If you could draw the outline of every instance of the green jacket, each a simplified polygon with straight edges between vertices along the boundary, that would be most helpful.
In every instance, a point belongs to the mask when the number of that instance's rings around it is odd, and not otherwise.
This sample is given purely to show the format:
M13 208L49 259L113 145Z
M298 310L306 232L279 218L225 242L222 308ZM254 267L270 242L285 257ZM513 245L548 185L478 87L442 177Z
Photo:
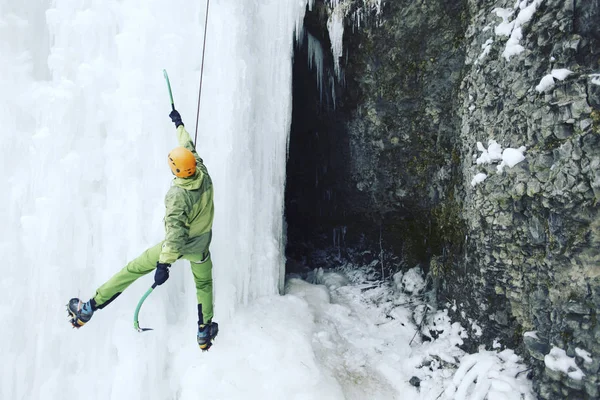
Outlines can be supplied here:
M213 195L213 184L206 167L196 151L190 136L182 124L177 129L177 136L180 145L190 150L194 154L197 164L195 174L188 178L174 178L172 185L165 197L165 203L166 211L164 220L166 233L159 258L159 263L173 263L182 255L202 254L208 249L211 238L211 232L214 214Z

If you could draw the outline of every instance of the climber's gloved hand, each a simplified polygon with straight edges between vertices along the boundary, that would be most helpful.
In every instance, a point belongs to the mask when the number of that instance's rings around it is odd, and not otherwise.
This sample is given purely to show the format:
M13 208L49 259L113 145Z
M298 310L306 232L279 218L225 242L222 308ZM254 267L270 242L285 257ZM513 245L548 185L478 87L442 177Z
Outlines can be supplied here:
M157 266L156 268L154 280L156 285L159 286L166 282L169 277L169 269L171 265L171 264L157 262Z
M184 125L182 121L182 119L178 111L177 110L173 110L169 115L169 116L176 127L177 129L180 125Z

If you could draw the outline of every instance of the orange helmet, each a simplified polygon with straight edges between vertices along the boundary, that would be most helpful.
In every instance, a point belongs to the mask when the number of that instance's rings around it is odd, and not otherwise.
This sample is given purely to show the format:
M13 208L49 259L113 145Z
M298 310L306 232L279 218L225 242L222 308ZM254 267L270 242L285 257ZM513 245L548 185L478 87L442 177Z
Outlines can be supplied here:
M171 169L174 175L181 178L186 178L192 176L196 171L196 161L194 156L192 152L184 147L175 147L168 155L168 162Z

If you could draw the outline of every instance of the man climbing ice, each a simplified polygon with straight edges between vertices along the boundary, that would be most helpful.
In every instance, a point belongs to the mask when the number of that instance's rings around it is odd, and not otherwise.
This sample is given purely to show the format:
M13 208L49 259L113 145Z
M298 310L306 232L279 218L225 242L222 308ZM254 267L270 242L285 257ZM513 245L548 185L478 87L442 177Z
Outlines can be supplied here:
M179 258L189 259L195 282L198 306L198 324L197 343L202 350L208 350L218 332L218 324L213 322L212 265L209 249L211 238L214 213L212 181L202 160L198 155L190 136L185 128L179 113L174 109L169 115L176 127L179 145L168 154L168 163L175 177L171 186L165 197L165 240L148 249L118 272L97 290L94 297L84 303L78 298L71 299L67 305L70 321L75 328L80 328L90 320L94 312L107 306L138 278L155 270L154 280L156 285L162 285L169 277L169 267Z

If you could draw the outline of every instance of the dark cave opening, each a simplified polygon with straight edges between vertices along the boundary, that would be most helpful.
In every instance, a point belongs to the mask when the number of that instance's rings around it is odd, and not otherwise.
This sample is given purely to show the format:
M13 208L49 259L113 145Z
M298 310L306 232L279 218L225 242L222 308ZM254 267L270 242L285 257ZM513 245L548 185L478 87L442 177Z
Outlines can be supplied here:
M285 201L286 243L287 273L298 272L301 265L306 265L311 249L327 247L329 234L337 224L335 213L338 209L338 193L335 183L344 175L340 170L343 158L343 139L337 133L335 124L334 99L331 91L320 89L318 71L315 67L317 60L308 61L315 54L309 54L308 40L319 41L322 51L323 73L322 80L330 84L333 77L329 62L332 58L327 46L323 44L323 38L307 29L304 37L295 47L293 62L293 72L292 101L293 107L289 149L286 173Z
M413 144L396 145L398 133L408 126L419 127L420 115L413 110L416 101L424 102L419 92L412 98L398 88L399 97L372 103L389 133L389 143L378 145L370 137L374 128L363 123L365 104L368 100L363 78L367 59L378 69L382 59L360 57L365 38L362 33L347 25L344 36L344 52L355 57L343 60L343 79L336 77L327 26L327 15L317 7L306 13L304 21L305 37L295 47L293 63L292 102L293 106L288 158L286 170L285 204L287 273L301 273L317 267L335 267L345 260L365 264L379 262L382 275L387 277L402 268L420 265L427 271L432 256L446 255L459 235L455 222L445 223L452 210L435 206L439 199L431 200L422 188L439 166L435 155L428 157ZM315 42L320 43L323 87L319 90L316 60L308 61L314 54ZM413 121L413 125L396 122L398 114ZM396 188L406 189L410 195L395 195ZM437 133L423 125L423 132L432 131L431 135L436 137ZM428 140L426 136L418 134L419 141ZM309 39L314 53L309 53ZM338 254L337 259L332 259L331 254Z
M356 189L356 182L352 181L350 140L345 123L357 100L355 94L346 92L335 75L328 33L316 20L320 15L308 12L305 19L306 37L295 47L293 67L293 106L288 159L286 169L285 205L286 237L286 273L304 273L313 268L322 267L334 267L352 257L348 253L361 253L361 261L368 264L374 260L383 258L383 247L388 247L388 253L401 254L400 248L404 247L405 217L402 213L388 213L384 215L378 210L370 208L368 195ZM310 36L321 44L322 51L324 88L319 90L317 68L311 67L308 41ZM390 264L387 268L398 269ZM397 248L389 249L394 243Z
M400 254L412 253L410 263L419 262L426 263L430 256L431 248L440 244L428 241L432 227L423 223L406 212L395 210L386 212L370 207L371 199L359 190L351 177L351 153L348 133L345 129L345 123L356 99L355 93L349 93L336 81L327 33L308 29L308 34L320 40L323 51L323 80L331 85L320 91L318 85L317 68L310 68L307 40L295 47L293 67L293 106L288 159L286 169L285 205L286 237L286 273L304 273L316 267L334 267L351 258L367 264L377 260L388 269L383 275L388 276L401 267ZM315 15L307 13L308 21ZM306 23L309 27L317 24Z
M322 160L319 146L318 127L318 94L314 72L309 70L306 52L297 48L293 65L293 102L292 123L290 133L290 142L287 165L286 191L285 196L286 219L288 226L288 239L300 240L310 234L310 230L317 222L317 214L314 204L318 202L320 188L317 180L320 173Z

